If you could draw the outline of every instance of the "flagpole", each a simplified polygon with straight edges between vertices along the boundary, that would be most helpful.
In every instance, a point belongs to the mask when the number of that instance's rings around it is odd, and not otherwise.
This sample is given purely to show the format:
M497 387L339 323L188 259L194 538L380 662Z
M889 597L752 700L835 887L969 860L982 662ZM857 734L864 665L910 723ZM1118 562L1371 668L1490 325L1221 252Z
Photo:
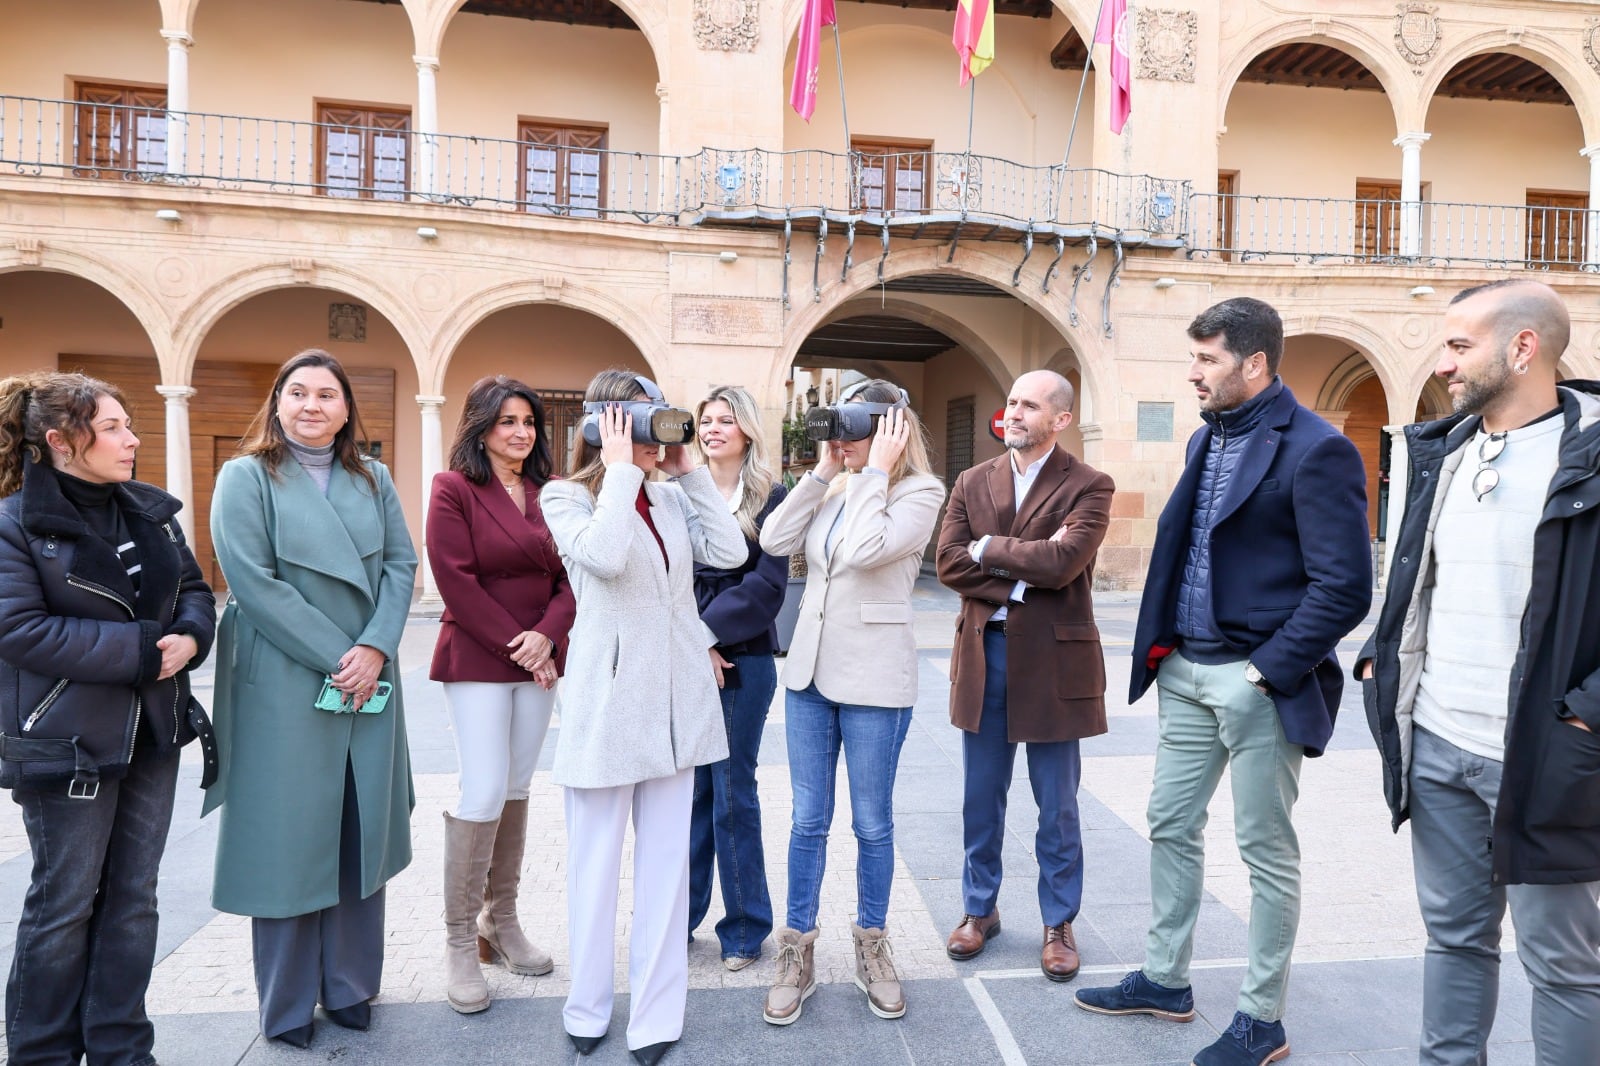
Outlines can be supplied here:
M1092 52L1100 23L1103 18L1106 0L1099 0L1099 6L1096 17L1095 26L1088 37L1084 39L1086 56L1073 113L1071 125L1061 167L1067 168L1081 109L1081 103L1092 59ZM1097 92L1099 86L1097 77Z
M845 97L845 88L844 73L842 63L842 46L840 42L840 33L836 17L832 27L835 40L836 62L840 92L841 110L844 129L846 151L850 151L851 143L847 105Z
M977 76L972 76L969 81L969 117L968 132L962 186L962 196L961 211L965 214L971 179L971 160L973 136L975 107L975 95Z

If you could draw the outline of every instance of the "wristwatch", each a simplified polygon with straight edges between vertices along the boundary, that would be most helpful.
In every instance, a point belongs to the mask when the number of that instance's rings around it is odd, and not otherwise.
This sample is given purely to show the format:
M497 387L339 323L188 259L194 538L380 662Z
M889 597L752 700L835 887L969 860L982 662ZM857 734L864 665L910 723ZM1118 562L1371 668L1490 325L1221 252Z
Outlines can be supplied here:
M1270 689L1270 685L1259 670L1253 663L1247 661L1244 668L1244 677L1249 683L1265 690Z

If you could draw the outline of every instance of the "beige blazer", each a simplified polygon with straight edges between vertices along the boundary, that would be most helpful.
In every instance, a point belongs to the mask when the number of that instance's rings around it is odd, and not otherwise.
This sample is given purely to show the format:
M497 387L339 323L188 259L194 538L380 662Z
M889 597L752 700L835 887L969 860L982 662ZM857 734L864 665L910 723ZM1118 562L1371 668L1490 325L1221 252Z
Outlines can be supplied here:
M804 549L809 575L782 678L787 689L801 691L814 683L823 697L834 703L892 708L911 707L916 697L917 662L911 593L944 497L943 482L932 476L910 476L891 486L887 478L875 473L849 474L844 490L829 497L826 488L810 475L801 479L763 525L760 542L765 552L788 556ZM831 553L827 548L829 532L838 523Z

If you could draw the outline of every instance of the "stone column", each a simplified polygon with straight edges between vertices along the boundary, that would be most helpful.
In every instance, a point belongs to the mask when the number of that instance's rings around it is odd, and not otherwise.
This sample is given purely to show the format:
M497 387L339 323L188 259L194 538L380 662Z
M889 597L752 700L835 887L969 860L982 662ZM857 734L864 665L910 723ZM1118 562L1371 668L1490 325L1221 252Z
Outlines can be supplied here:
M1402 150L1400 226L1400 255L1410 258L1420 256L1422 241L1421 176L1420 152L1423 145L1431 138L1431 134L1422 132L1408 132L1391 142Z
M194 501L189 410L189 400L198 391L192 387L181 385L157 385L156 391L165 398L166 474L166 490L184 504L177 517L186 537L193 546L197 517L194 513Z
M182 31L164 30L160 34L167 43L168 61L167 86L166 173L172 175L186 173L186 150L187 114L190 110L188 66L189 50L193 44L192 36Z
M417 69L418 83L418 104L416 114L416 165L415 189L427 196L438 192L437 151L435 136L438 132L437 77L439 62L437 57L414 55L413 60Z
M1579 154L1589 161L1589 192L1585 231L1584 269L1592 271L1600 268L1600 143L1583 148Z
M419 406L421 418L421 451L422 505L425 512L430 497L433 478L443 469L442 412L445 397L437 395L417 395L415 399ZM439 608L443 605L427 559L427 546L424 538L421 555L420 575L422 580L422 594L418 602L419 607Z

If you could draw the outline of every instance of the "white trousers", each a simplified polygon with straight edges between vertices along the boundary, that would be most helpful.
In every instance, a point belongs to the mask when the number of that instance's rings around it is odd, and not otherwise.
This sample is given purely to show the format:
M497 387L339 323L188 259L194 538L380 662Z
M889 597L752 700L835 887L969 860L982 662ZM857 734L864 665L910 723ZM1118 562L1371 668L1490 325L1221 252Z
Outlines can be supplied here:
M530 784L550 721L555 694L530 681L523 683L454 682L443 685L458 756L461 797L454 817L464 821L483 822L497 820L505 801L528 799Z
M620 787L564 790L568 841L568 893L571 987L562 1015L568 1034L599 1037L608 1031L613 1007L616 920L622 845L630 810L634 828L634 903L629 950L629 988L632 1008L626 1033L630 1050L682 1037L688 983L687 944L689 841L694 771L690 768L668 777Z

